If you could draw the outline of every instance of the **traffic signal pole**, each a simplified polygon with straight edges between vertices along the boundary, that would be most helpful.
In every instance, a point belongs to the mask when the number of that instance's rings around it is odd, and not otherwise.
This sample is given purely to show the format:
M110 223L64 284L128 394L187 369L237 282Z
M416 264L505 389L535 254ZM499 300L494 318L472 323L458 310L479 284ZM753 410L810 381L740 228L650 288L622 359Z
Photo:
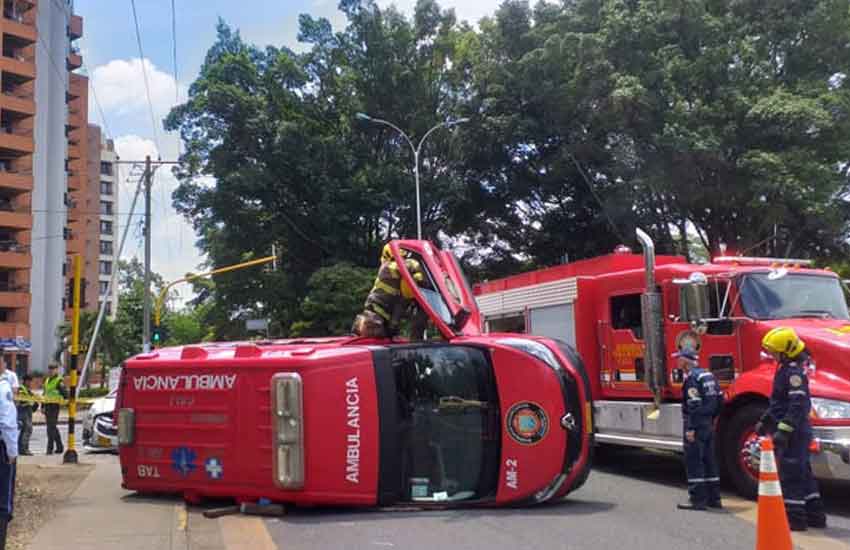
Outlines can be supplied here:
M67 449L63 457L63 463L75 465L78 461L78 456L75 447L75 425L78 372L79 338L79 331L81 296L81 281L82 263L80 254L74 254L73 259L73 302L71 347L70 368L71 384L68 408L68 432Z
M201 278L263 264L271 263L277 268L277 258L275 248L273 245L273 255L248 261L219 268L203 273L189 275L183 278L168 283L160 292L155 305L154 312L154 325L157 329L161 323L161 312L163 304L169 290L174 286L184 282L189 282Z

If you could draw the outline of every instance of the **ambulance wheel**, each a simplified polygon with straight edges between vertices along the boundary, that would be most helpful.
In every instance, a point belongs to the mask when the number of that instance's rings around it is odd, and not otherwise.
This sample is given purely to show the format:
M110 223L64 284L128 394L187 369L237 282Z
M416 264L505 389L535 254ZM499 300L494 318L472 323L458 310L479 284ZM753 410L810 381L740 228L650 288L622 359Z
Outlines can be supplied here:
M723 464L725 472L738 493L744 497L752 499L756 497L758 488L758 454L755 450L757 446L758 438L754 428L764 411L763 406L753 404L743 407L729 420L723 445Z

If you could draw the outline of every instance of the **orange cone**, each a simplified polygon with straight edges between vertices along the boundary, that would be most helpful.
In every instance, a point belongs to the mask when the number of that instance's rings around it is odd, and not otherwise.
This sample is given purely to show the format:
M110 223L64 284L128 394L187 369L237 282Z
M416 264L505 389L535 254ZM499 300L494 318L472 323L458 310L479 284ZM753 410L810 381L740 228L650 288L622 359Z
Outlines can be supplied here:
M792 550L792 541L779 480L772 439L766 437L761 439L761 451L758 498L758 509L756 550Z

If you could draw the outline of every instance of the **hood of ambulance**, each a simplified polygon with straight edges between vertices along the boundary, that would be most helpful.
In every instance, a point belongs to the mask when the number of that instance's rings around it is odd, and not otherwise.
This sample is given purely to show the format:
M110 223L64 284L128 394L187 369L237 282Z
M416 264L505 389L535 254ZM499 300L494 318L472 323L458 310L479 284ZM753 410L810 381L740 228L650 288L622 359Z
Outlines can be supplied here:
M305 478L302 491L320 500L352 503L373 504L377 493L379 452L379 429L376 384L371 351L365 348L348 347L319 353L313 368L308 362L299 372L302 378L304 419L303 423Z
M501 410L501 457L497 501L513 501L532 497L553 482L562 472L567 449L567 432L561 425L561 418L567 413L558 374L543 362L519 350L494 346L491 351ZM504 335L514 339L518 335Z
M836 319L793 318L759 322L764 325L764 332L779 326L788 326L793 328L805 343L815 366L814 372L810 374L810 389L813 396L846 401L850 401L850 321Z

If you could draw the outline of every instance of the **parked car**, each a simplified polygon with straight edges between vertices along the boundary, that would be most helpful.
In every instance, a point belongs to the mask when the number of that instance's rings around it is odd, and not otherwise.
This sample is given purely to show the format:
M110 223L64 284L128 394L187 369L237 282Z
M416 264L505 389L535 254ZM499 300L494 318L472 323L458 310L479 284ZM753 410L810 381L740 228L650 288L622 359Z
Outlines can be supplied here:
M113 416L117 393L117 388L109 392L106 396L96 399L86 413L83 422L83 445L85 449L90 451L109 450L117 450L117 428L114 423Z

